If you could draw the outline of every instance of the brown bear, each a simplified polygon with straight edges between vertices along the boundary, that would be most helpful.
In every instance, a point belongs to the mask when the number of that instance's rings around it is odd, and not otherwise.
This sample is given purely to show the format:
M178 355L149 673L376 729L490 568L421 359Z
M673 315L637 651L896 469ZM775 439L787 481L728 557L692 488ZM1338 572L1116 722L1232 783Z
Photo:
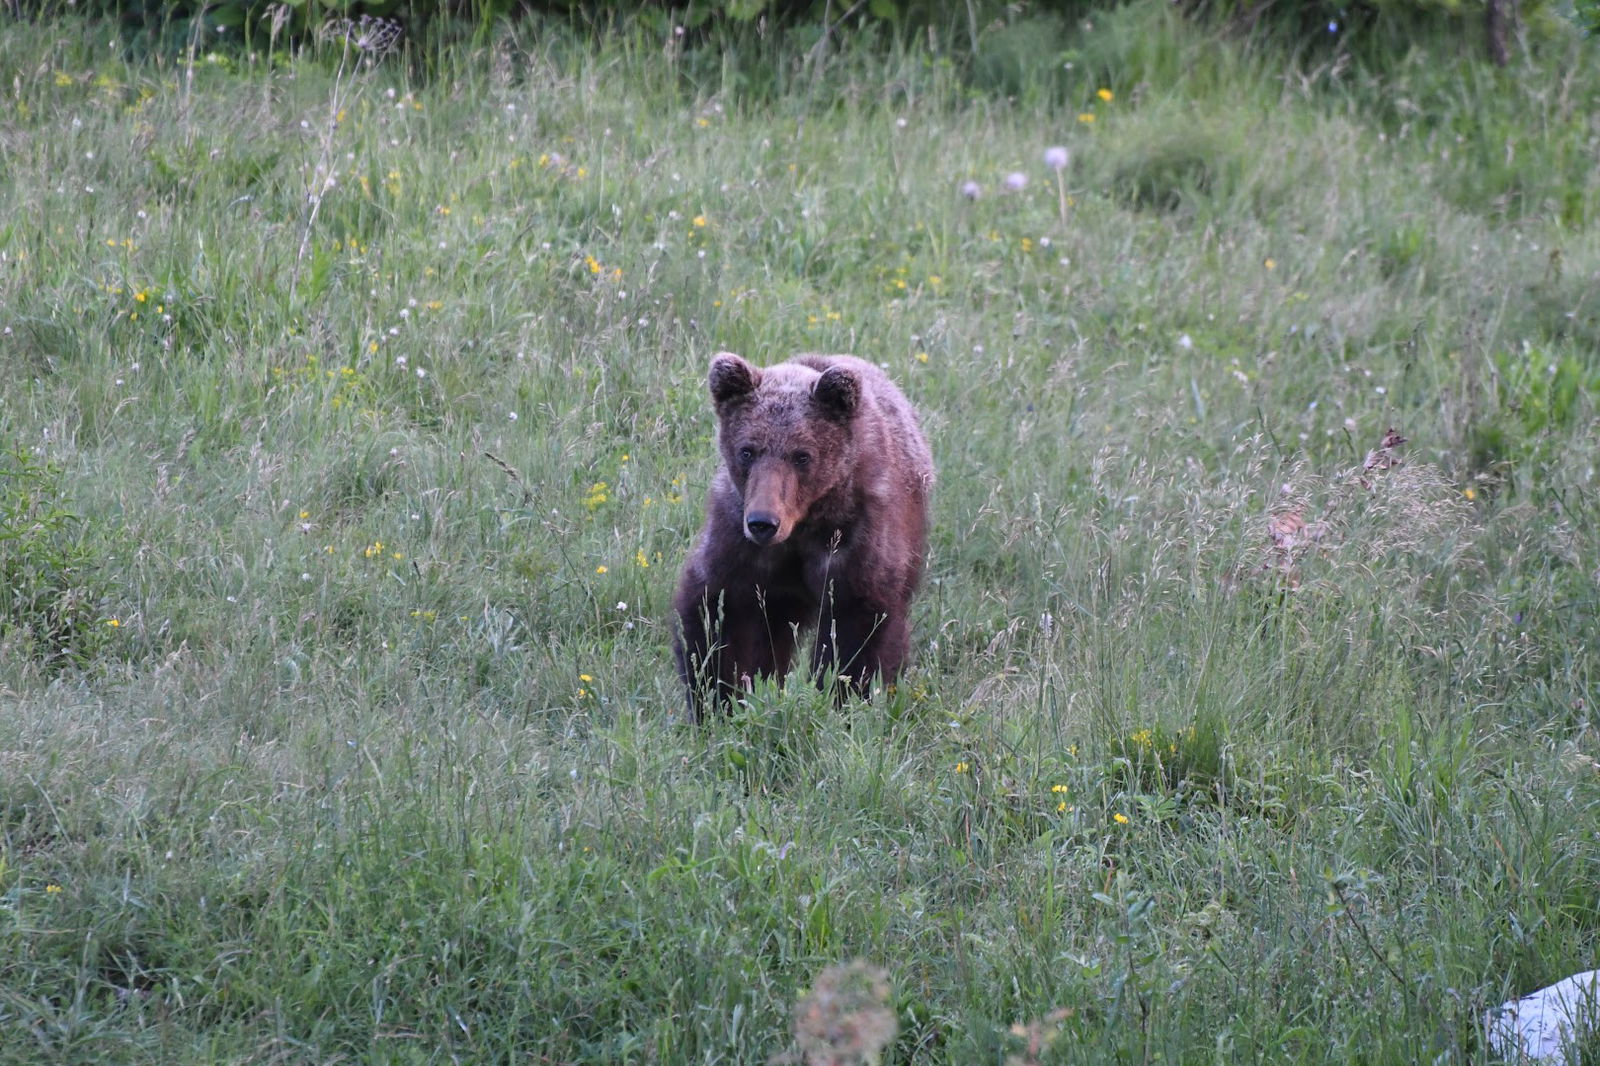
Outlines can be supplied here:
M810 669L820 683L831 669L849 689L865 695L873 678L894 679L909 651L909 606L924 569L934 462L912 405L881 370L867 361L847 355L803 355L761 370L732 353L718 353L710 362L709 387L716 411L721 462L709 489L706 524L682 571L673 604L679 621L674 648L680 674L688 688L690 720L697 720L707 694L721 705L757 677L782 678L790 667L800 632L816 629Z

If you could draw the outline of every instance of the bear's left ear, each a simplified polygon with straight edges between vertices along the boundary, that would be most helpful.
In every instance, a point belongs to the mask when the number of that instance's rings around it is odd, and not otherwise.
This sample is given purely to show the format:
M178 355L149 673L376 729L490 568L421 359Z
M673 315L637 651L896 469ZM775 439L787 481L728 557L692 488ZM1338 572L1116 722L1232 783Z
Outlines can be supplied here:
M736 354L722 351L714 356L711 363L708 378L709 391L719 412L733 404L746 399L756 390L760 380L760 372Z
M860 382L855 373L840 366L832 366L825 370L814 384L812 392L813 400L825 416L834 421L842 423L847 422L853 417L860 400Z

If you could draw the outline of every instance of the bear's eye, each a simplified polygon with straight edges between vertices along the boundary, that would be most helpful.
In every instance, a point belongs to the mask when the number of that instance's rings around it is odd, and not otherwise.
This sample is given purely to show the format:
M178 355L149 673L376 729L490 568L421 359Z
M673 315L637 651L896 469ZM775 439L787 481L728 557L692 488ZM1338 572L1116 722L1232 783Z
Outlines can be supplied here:
M794 453L792 457L792 462L795 467L799 468L803 468L809 465L812 460L811 454L807 452L802 451Z
M743 446L738 451L737 455L741 463L748 465L753 462L756 456L756 451L753 447L747 446Z

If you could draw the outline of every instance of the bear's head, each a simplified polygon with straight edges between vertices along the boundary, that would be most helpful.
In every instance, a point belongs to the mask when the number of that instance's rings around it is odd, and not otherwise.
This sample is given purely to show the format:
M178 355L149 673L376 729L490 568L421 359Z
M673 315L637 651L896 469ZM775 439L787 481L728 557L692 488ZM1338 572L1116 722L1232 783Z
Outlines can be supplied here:
M762 545L783 543L809 517L825 519L829 503L840 503L841 489L848 485L857 462L854 425L863 386L854 371L835 365L822 370L794 361L760 370L733 353L718 353L710 364L709 385L719 423L719 443L726 469L743 503L743 534L751 542Z

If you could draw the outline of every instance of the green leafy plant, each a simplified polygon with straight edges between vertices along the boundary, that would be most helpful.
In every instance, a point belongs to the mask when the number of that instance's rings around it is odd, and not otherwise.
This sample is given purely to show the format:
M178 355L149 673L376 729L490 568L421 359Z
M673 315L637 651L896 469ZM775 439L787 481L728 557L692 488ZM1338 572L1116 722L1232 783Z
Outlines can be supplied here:
M82 519L63 505L62 471L59 465L39 458L25 447L13 444L0 453L0 649L19 649L49 665L89 662L104 637L100 613L102 594L94 553L84 536Z
M1492 386L1493 408L1473 424L1469 432L1470 461L1475 471L1510 479L1521 465L1557 461L1563 444L1578 423L1585 394L1592 395L1600 384L1600 375L1591 374L1573 355L1557 356L1538 346L1501 352L1492 359Z

